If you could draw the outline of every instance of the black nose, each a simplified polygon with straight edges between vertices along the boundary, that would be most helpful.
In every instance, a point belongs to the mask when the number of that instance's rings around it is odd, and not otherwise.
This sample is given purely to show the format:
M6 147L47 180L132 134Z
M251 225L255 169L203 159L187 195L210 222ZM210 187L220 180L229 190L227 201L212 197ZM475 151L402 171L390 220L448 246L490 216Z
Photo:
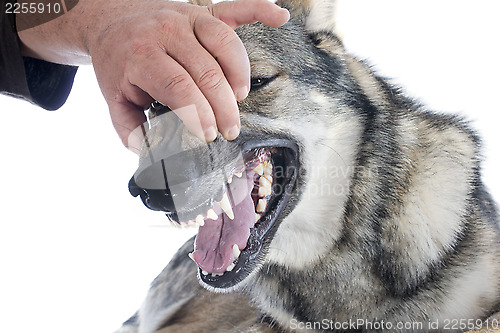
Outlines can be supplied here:
M169 213L175 212L175 206L169 188L163 189L146 189L141 187L136 184L134 177L133 176L130 180L128 185L130 194L135 197L139 196L143 202L145 206L152 210L163 211Z
M151 129L144 139L144 144L138 168L129 182L129 191L133 197L139 196L147 208L154 210L166 212L168 216L175 216L177 211L184 211L192 205L187 204L193 196L193 192L199 179L207 173L212 172L212 158L205 142L201 142L187 132L181 120L167 107L155 101L151 106L150 110L154 115Z
M163 211L167 213L172 213L176 211L176 206L183 207L188 200L187 189L197 181L204 171L199 155L194 151L183 151L183 152L170 156L141 169L136 172L129 182L129 192L135 197L139 196L147 208L154 210Z

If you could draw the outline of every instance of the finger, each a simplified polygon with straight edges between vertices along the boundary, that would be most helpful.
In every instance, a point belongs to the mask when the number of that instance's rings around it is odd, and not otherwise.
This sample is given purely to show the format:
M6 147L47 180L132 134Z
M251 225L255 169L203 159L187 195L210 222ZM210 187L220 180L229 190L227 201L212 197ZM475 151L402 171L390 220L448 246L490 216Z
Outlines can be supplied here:
M237 100L244 100L248 94L250 85L250 65L244 45L236 34L231 28L221 21L210 16L202 15L196 19L194 26L194 32L198 40L203 46L218 62L224 73L226 78L230 85ZM213 110L217 113L217 107ZM219 122L216 113L217 122Z
M217 130L215 118L211 107L204 95L197 86L188 72L176 61L160 50L149 55L147 61L137 62L140 66L136 67L130 77L130 82L135 85L140 87L152 97L173 110L180 109L194 104L193 114L188 117L181 118L190 131L197 136L210 142L214 140L216 136Z
M286 23L290 17L289 11L276 5L267 0L246 0L244 1L225 1L208 7L213 16L221 20L231 27L234 28L246 24L251 24L256 22L260 22L271 27L279 27Z
M214 140L217 135L217 131L213 127L208 129L203 128L200 120L201 116L197 108L194 104L175 109L173 111L183 123L189 131L200 139L209 142Z
M240 123L239 114L237 105L233 90L228 82L227 77L228 73L223 71L216 60L218 53L210 54L198 41L194 36L184 38L184 42L179 45L175 45L176 49L174 53L174 45L169 49L169 53L178 63L182 64L194 81L210 104L219 131L226 139L231 140L235 139L239 135ZM220 21L210 16L205 16L211 21L219 23L214 25L223 25L225 30L231 34L243 49L240 51L239 58L247 59L244 48L233 30ZM243 67L247 68L244 75L243 81L244 95L248 94L250 68L248 61L243 61ZM237 67L231 70L237 73L239 64L235 63L233 66ZM231 72L231 77L236 78L235 74ZM213 31L211 29L207 29L209 34ZM210 35L206 37L210 40Z
M114 127L123 144L128 148L136 153L139 153L142 142L142 137L137 133L142 133L142 131L137 132L137 128L141 127L146 120L144 112L142 108L128 102L122 102L110 101L108 103L111 119Z

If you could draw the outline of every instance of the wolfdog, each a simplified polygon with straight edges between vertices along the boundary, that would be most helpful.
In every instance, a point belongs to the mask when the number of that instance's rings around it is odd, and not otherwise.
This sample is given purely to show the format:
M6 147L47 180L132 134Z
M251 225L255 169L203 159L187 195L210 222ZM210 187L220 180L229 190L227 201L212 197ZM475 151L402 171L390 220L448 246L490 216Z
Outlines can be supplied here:
M208 145L191 136L168 108L157 103L150 108L151 126L145 138L138 169L129 183L130 194L140 197L148 208L165 212L172 224L199 226L198 234L181 248L152 284L144 303L138 312L123 324L119 332L283 332L300 331L371 332L462 331L498 328L498 319L490 317L500 310L500 228L497 209L480 178L480 140L465 120L455 116L430 112L374 73L369 66L346 53L335 31L335 0L283 0L278 4L290 10L292 19L282 28L271 28L258 23L236 29L245 46L251 62L252 86L248 98L239 103L242 127L240 137L228 142L220 136Z

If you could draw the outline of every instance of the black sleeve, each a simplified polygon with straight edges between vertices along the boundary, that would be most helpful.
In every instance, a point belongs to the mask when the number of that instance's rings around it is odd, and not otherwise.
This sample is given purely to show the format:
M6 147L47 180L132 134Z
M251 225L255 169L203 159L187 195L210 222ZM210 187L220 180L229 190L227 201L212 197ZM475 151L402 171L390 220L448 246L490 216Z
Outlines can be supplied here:
M28 101L48 110L55 110L61 107L65 103L73 84L74 77L78 67L55 64L37 59L21 56L20 43L17 33L14 14L6 13L8 7L8 3L12 4L16 2L15 0L0 0L1 7L0 18L0 93L23 99Z

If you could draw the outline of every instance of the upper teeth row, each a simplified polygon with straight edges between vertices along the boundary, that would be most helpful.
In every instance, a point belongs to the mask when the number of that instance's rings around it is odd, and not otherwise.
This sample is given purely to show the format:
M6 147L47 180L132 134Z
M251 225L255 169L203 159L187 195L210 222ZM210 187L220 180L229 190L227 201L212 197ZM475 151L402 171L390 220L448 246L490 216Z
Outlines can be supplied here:
M171 221L172 224L177 227L191 227L204 226L206 218L213 220L217 220L218 218L217 214L213 208L210 208L205 215L199 214L194 220L190 220L185 222L178 223L172 220ZM231 204L226 191L222 198L218 203L221 208L228 217L232 220L234 219L234 213L232 209ZM235 173L236 177L241 177L243 173Z
M253 171L260 175L261 176L268 176L268 177L272 175L272 169L273 171L272 163L268 162L270 161L266 161L262 163L261 163L255 167Z
M268 160L256 166L253 171L259 175L259 185L258 194L260 198L258 201L256 208L256 213L261 213L265 211L267 204L265 197L271 195L273 181L272 174L273 166ZM169 221L176 227L192 227L205 226L205 219L217 220L218 218L217 214L213 208L209 208L205 215L200 214L194 219L184 222L179 223L172 220ZM227 192L225 192L222 198L218 203L224 213L232 220L234 219L234 214ZM242 176L243 172L235 172L234 175L238 177ZM255 222L259 220L261 214L256 214ZM228 180L229 184L232 180L232 176Z
M267 161L261 163L255 167L254 171L259 175L259 185L258 194L260 198L258 201L256 208L256 221L258 221L261 216L257 213L262 213L266 210L267 204L267 200L265 197L271 196L272 192L272 188L273 180L272 175L273 167L271 162Z
M232 183L233 177L234 176L239 177L237 178L241 178L243 174L243 172L241 171L237 171L239 172L236 172L227 179L227 183L230 184Z
M195 227L204 226L205 224L205 220L208 219L217 220L218 216L213 208L209 208L205 215L201 214L200 214L194 219L190 220L186 222L178 222L173 220L169 218L169 220L173 226L177 227L178 228L184 228Z

